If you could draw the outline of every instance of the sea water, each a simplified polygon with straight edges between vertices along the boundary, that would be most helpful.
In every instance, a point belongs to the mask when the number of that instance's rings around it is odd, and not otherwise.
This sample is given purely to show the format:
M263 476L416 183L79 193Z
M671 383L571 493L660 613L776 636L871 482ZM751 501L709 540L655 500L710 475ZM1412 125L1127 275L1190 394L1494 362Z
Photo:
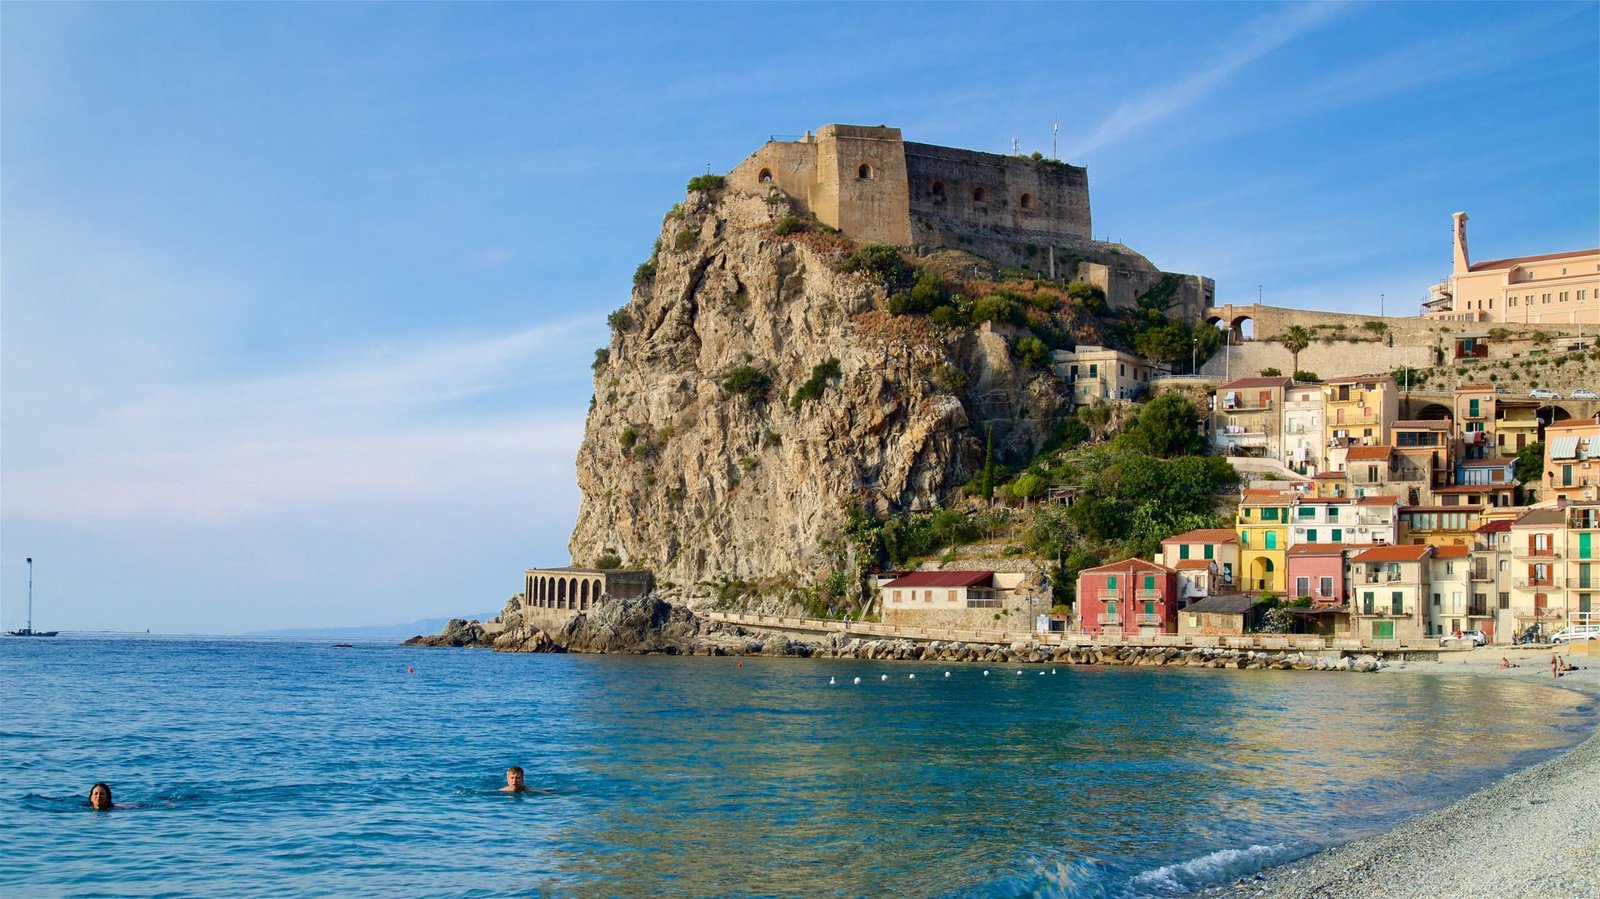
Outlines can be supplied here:
M1377 831L1577 743L1595 711L1573 694L1534 684L1493 679L1137 668L1056 668L750 659L504 654L477 651L276 641L66 638L0 641L0 893L11 897L68 895L341 896L663 895L672 896L1173 896ZM509 764L523 765L535 793L497 793ZM118 809L88 811L86 792L98 780L111 783Z

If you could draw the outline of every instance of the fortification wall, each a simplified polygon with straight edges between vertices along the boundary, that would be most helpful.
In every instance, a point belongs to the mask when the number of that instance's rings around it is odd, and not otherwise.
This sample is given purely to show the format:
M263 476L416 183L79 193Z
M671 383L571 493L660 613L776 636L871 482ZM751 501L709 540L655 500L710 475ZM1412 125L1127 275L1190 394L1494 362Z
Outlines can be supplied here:
M819 218L855 238L903 246L911 244L906 154L899 128L840 126L825 126L817 132L818 178L810 201Z
M1391 348L1377 342L1357 343L1340 341L1329 344L1315 343L1299 354L1299 369L1317 374L1322 379L1390 371L1405 366L1430 369L1434 364L1432 345L1397 345ZM1251 341L1231 346L1216 354L1201 367L1200 375L1212 378L1226 378L1230 370L1233 378L1256 377L1262 369L1277 368L1285 377L1293 374L1293 355L1277 342Z
M1204 309L1206 321L1233 329L1237 340L1241 323L1247 320L1253 325L1252 340L1277 340L1291 327L1297 325L1330 333L1343 332L1352 335L1372 336L1366 325L1372 321L1382 321L1397 344L1431 344L1447 341L1452 334L1485 333L1492 328L1501 328L1514 335L1542 332L1554 335L1577 334L1581 329L1579 325L1466 323L1431 320L1419 316L1389 317L1296 309L1259 304L1237 305L1228 304ZM1592 336L1594 327L1588 328Z
M913 217L913 241L930 245L953 245L952 236L967 233L993 233L1026 243L1046 244L1087 241L1092 237L1087 169L1052 161L1035 160L907 142L904 147L909 189L909 210Z

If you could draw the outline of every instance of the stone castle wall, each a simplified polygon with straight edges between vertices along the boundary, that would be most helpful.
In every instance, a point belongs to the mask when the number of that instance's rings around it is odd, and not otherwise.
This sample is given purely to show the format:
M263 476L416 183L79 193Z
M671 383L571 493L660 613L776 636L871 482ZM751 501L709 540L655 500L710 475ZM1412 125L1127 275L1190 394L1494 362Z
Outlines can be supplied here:
M1087 169L1057 162L1021 158L907 142L904 146L913 242L931 246L954 246L961 235L998 235L1017 242L1041 245L1079 243L1092 239Z

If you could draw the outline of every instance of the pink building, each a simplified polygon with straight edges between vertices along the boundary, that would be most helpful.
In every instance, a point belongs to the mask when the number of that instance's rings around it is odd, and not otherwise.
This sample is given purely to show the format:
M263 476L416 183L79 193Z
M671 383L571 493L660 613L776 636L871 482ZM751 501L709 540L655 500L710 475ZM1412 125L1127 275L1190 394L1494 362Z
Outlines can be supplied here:
M1289 601L1310 597L1313 609L1333 608L1345 605L1347 594L1345 571L1345 557L1346 547L1342 544L1320 543L1303 543L1289 548L1286 559L1288 594Z
M1081 571L1077 583L1079 627L1081 633L1093 635L1120 636L1176 634L1177 625L1178 574L1175 570L1155 563L1134 558Z

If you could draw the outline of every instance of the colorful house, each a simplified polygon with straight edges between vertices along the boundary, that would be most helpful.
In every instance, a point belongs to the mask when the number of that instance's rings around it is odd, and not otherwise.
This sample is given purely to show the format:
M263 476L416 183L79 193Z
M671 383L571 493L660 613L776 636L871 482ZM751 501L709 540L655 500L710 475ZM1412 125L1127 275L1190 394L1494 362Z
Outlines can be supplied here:
M925 626L976 629L1030 630L1034 603L1018 589L1027 576L1019 573L1000 573L984 570L967 571L947 570L943 571L912 571L880 585L882 619L885 623L906 626Z
M1237 594L1226 594L1210 597L1190 605L1179 612L1177 633L1181 636L1220 637L1243 636L1248 628L1258 626L1262 616L1260 602L1252 596Z
M1483 615L1476 621L1470 614L1470 597L1471 547L1464 545L1438 546L1429 561L1429 581L1430 603L1428 609L1428 631L1432 636L1441 637L1486 626L1492 629L1492 620Z
M1214 395L1211 426L1213 444L1228 455L1258 457L1283 460L1284 406L1285 393L1292 385L1291 379L1284 377L1254 377L1231 380L1220 385Z
M1484 506L1405 506L1400 509L1399 542L1405 543L1439 545L1470 545L1485 512Z
M1155 563L1134 558L1081 571L1077 581L1077 602L1080 633L1098 636L1120 637L1176 633L1178 590L1178 576L1176 570Z
M1161 543L1160 563L1179 572L1181 580L1180 599L1186 599L1207 596L1233 587L1239 570L1238 534L1230 529L1198 529L1164 539Z
M1427 625L1424 604L1428 587L1429 563L1435 548L1425 545L1372 547L1352 557L1352 602L1351 615L1356 636L1366 645L1387 648L1421 644L1426 636Z
M1288 547L1290 511L1300 494L1293 492L1248 489L1243 492L1236 525L1238 535L1241 571L1240 589L1281 593L1284 589L1285 553Z
M1566 571L1568 530L1565 510L1560 508L1529 509L1511 523L1510 540L1513 573L1511 597L1512 609L1519 631L1534 623L1540 625L1546 635L1565 622L1568 612L1568 596Z
M1469 487L1481 492L1482 504L1498 507L1508 507L1514 505L1516 488L1519 483L1515 476L1517 458L1513 456L1458 461L1456 468L1455 487ZM1446 504L1441 498L1440 504Z
M1498 393L1493 383L1459 385L1453 394L1454 417L1463 446L1462 458L1473 459L1495 455L1497 443L1493 427L1497 419Z
M1386 445L1390 442L1390 429L1398 416L1399 402L1397 385L1389 374L1331 379L1323 384L1324 408L1323 424L1326 447L1340 447Z
M1569 612L1587 616L1586 621L1593 621L1600 610L1600 503L1569 506L1565 511L1567 518L1567 545L1569 552L1567 572L1569 597Z
M1345 605L1347 596L1346 569L1346 554L1363 550L1335 543L1303 543L1290 548L1287 554L1287 576L1289 587L1288 598L1292 600L1309 599L1313 609L1337 608Z
M1387 445L1350 447L1345 453L1342 465L1354 496L1385 495L1397 490L1404 491L1404 486L1390 483L1397 480L1394 449Z
M1571 503L1595 502L1600 496L1600 425L1595 419L1574 419L1549 424L1545 432L1545 469L1540 498L1545 501L1562 500Z

